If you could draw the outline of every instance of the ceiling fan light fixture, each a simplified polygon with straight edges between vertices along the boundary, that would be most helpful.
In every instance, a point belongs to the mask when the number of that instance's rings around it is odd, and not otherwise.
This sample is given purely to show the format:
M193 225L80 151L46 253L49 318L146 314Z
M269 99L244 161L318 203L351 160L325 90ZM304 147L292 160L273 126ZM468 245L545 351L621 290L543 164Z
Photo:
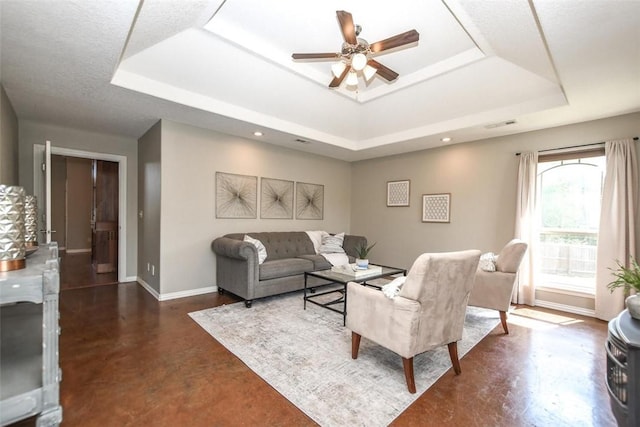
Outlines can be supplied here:
M365 67L367 64L367 58L365 54L361 53L357 53L353 55L351 62L352 67L357 71L362 71Z
M346 80L346 85L351 86L357 86L358 83L357 74L354 70L350 70L348 74Z
M366 65L362 72L366 81L368 82L373 78L377 71L375 68L370 66L371 65Z
M332 73L334 77L339 78L342 74L346 68L346 64L344 62L340 61L341 62L334 63L331 67Z

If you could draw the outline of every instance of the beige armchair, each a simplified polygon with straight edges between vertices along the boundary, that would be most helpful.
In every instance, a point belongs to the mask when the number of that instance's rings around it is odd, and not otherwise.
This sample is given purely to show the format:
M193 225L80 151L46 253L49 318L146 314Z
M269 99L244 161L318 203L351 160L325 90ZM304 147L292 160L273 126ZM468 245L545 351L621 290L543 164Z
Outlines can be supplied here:
M505 245L498 255L496 262L496 272L491 272L478 269L475 279L475 283L469 299L469 305L498 310L500 314L501 322L506 335L509 333L507 322L507 313L509 310L513 292L516 282L517 272L528 246L525 242L517 239L513 239Z
M357 359L360 342L362 336L402 356L405 376L408 388L411 393L416 392L413 368L413 356L443 345L448 345L450 358L456 374L461 372L457 351L457 343L462 337L463 328L467 303L480 257L480 251L468 250L459 252L424 254L420 255L413 264L398 295L392 299L388 298L380 291L351 282L347 286L347 304L346 327L352 331L352 358Z

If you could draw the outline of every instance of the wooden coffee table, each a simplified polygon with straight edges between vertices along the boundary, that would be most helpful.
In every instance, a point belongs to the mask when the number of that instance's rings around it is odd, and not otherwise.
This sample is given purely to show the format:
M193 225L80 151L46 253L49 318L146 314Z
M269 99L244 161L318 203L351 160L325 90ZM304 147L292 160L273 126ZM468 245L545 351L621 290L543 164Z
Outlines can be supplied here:
M348 274L335 272L330 269L304 273L304 308L306 311L306 304L309 302L343 315L343 325L346 325L346 315L347 283L352 282L358 283L364 286L371 286L379 289L380 286L369 284L367 281L399 274L406 276L407 269L385 266L381 266L382 271L356 277ZM315 301L321 296L337 293L337 298L327 302ZM324 280L327 283L315 284L310 287L308 287L308 277L311 277ZM331 285L341 285L339 287L320 292L315 292L316 288L328 286ZM335 308L339 304L343 304L343 309Z

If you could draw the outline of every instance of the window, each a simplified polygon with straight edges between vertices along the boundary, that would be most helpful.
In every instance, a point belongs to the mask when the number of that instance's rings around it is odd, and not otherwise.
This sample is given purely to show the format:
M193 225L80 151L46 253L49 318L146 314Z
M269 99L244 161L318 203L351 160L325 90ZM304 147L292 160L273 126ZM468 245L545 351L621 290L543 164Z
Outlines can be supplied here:
M564 290L591 294L595 294L595 279L597 246L601 201L605 169L605 160L603 149L586 152L545 156L540 156L538 167L539 208L540 274L540 287Z

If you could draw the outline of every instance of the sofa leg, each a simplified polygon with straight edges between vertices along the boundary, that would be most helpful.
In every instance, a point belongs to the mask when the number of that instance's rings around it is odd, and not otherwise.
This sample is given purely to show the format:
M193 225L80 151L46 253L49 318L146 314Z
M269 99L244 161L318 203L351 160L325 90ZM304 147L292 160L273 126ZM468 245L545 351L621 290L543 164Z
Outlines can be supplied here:
M509 332L507 324L507 313L504 311L499 311L502 325L505 332L505 334L509 334Z
M408 389L409 393L415 394L416 390L414 374L413 365L413 357L409 358L403 358L403 366Z
M352 332L352 359L357 359L359 350L359 347L361 339L361 335L354 332Z
M245 304L246 308L251 308L252 304L252 300L245 300Z
M455 374L458 375L461 373L461 369L459 361L458 353L457 348L457 342L453 342L448 344L448 348L450 357L454 370Z

